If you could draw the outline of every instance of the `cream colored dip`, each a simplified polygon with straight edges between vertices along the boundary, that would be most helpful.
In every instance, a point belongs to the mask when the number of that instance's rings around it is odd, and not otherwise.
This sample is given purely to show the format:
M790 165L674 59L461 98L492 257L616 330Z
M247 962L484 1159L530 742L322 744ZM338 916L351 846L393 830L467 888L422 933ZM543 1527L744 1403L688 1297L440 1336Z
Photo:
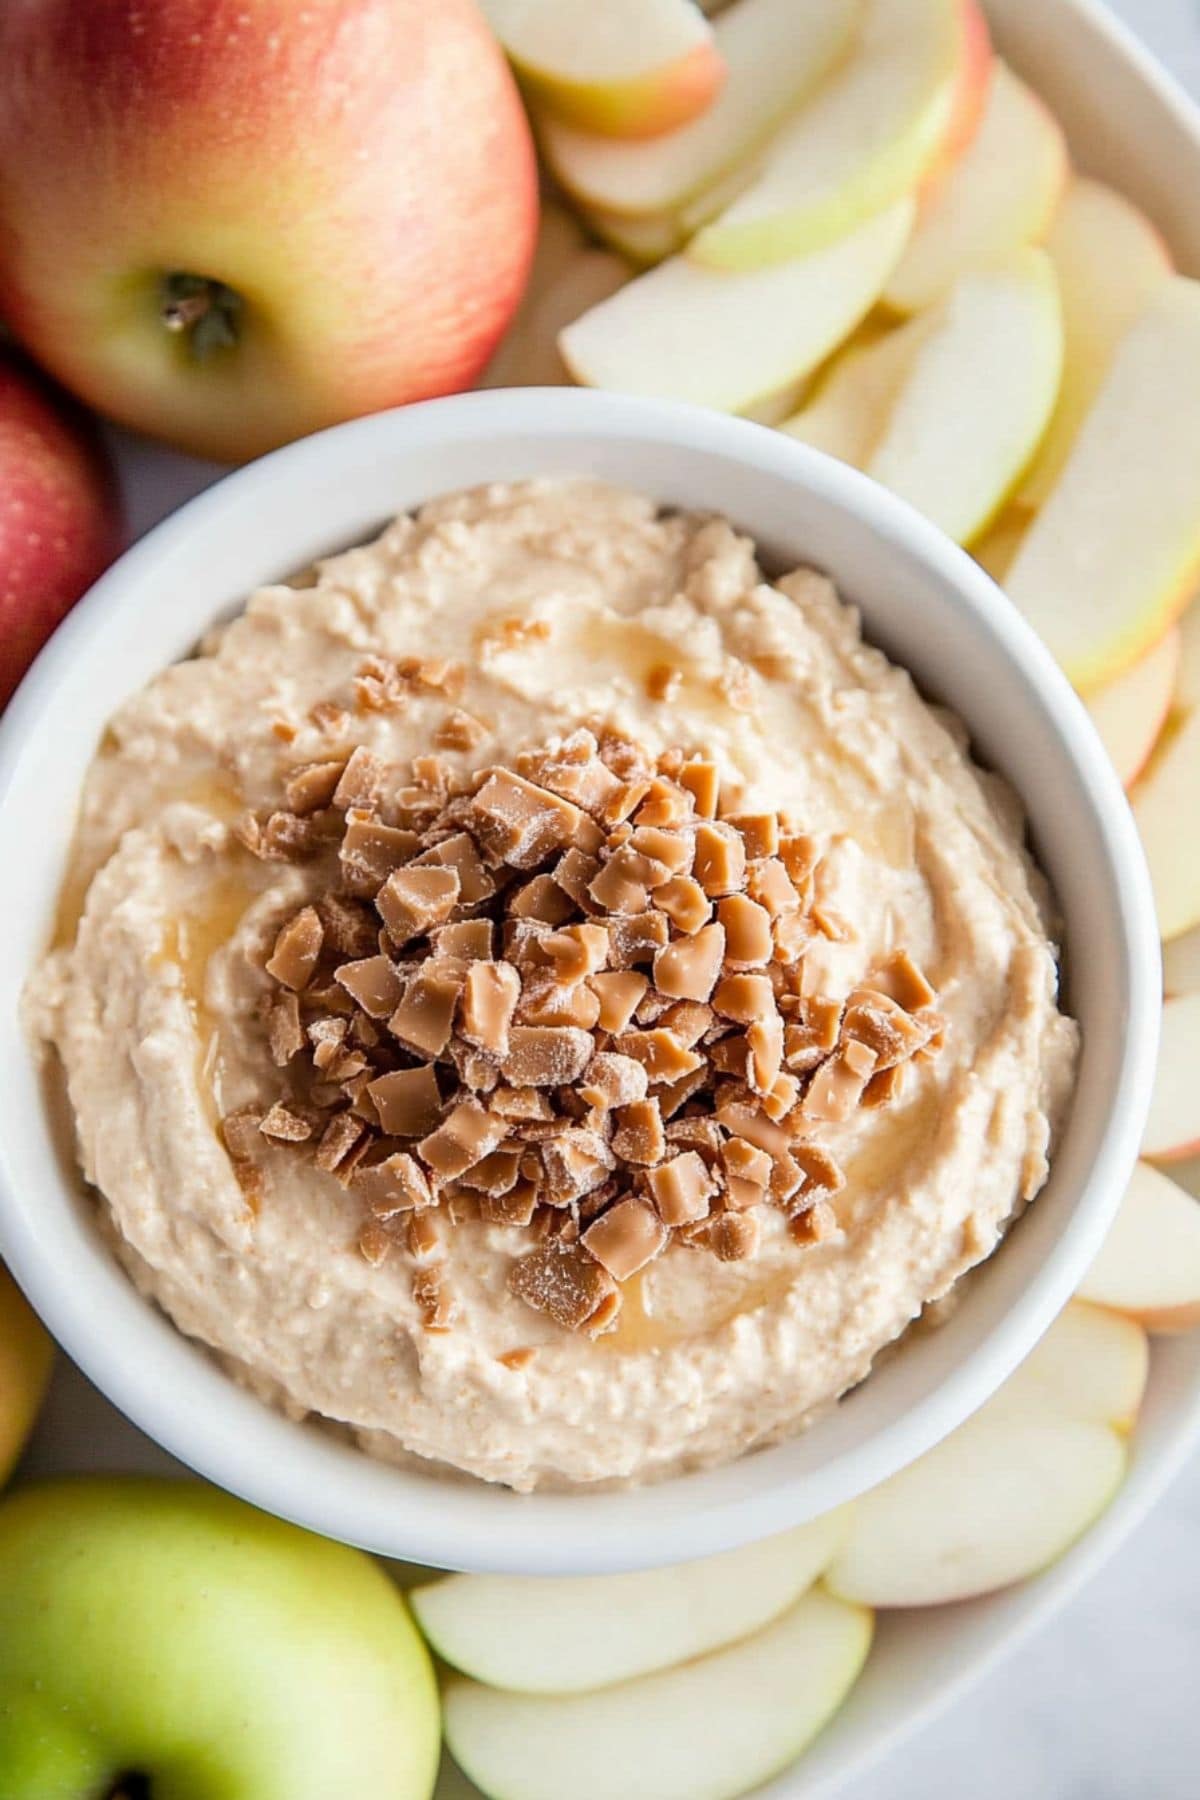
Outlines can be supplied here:
M922 702L908 675L861 641L857 617L823 577L805 569L766 584L748 541L722 520L659 513L650 500L594 484L534 482L450 496L392 524L376 542L325 561L313 586L265 588L191 660L168 669L118 712L88 776L60 939L30 989L34 1023L65 1069L81 1164L125 1268L178 1325L289 1413L341 1422L376 1456L424 1458L519 1488L644 1480L729 1458L794 1431L866 1373L875 1355L992 1249L1016 1211L1039 1190L1073 1078L1077 1028L1057 1010L1055 953L1013 795L970 761L958 723ZM821 1135L848 1173L835 1237L802 1249L768 1207L758 1257L733 1265L673 1247L632 1283L618 1330L598 1342L564 1331L507 1292L507 1269L527 1245L523 1231L464 1222L447 1239L462 1322L446 1335L422 1331L404 1257L371 1268L354 1246L362 1209L331 1175L268 1146L268 1193L250 1209L214 1127L223 1112L275 1095L257 1019L263 944L307 893L304 867L254 861L230 831L243 808L278 805L282 772L364 742L392 760L426 752L450 702L422 694L401 715L354 711L354 676L367 654L458 658L468 670L457 704L487 724L487 741L448 760L470 769L583 723L609 723L656 751L678 743L711 756L755 805L786 809L824 842L820 899L852 923L854 941L814 947L823 993L845 993L893 946L904 945L938 987L947 1040L893 1109L859 1112ZM685 675L669 704L647 697L646 674L665 661ZM343 729L321 730L308 716L324 700L347 708ZM527 1344L538 1354L521 1369L497 1359Z

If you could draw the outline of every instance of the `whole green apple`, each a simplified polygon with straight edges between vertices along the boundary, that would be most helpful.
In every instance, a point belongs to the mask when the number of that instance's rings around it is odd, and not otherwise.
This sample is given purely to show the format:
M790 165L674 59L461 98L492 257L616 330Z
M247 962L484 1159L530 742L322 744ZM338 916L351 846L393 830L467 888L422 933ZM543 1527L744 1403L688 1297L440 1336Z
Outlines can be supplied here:
M340 419L468 387L485 365L521 296L537 226L536 168L528 126L506 61L472 0L6 0L2 0L0 17L0 315L39 360L72 390L111 417L203 455L237 461Z
M434 1784L439 1748L439 1705L431 1664L400 1594L380 1567L357 1551L305 1533L205 1486L159 1480L89 1477L21 1488L0 1505L0 1788L5 1800L99 1800L137 1794L141 1800L427 1800Z

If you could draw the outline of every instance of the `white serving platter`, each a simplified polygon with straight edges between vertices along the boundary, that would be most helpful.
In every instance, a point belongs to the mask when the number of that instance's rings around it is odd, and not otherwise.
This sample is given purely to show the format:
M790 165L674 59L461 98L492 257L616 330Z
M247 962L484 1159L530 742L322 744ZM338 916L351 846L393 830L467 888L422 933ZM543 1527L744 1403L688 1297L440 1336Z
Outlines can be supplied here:
M1131 1473L1106 1515L1075 1549L1042 1576L1009 1592L957 1606L882 1616L868 1667L844 1709L799 1764L759 1791L757 1800L807 1800L830 1795L943 1709L1065 1603L1142 1520L1200 1438L1200 1337L1155 1342L1147 1398L1134 1440ZM1096 0L983 0L1000 50L1052 106L1067 129L1076 166L1116 184L1149 213L1163 231L1182 270L1200 277L1200 112L1144 49ZM94 1469L170 1472L178 1466L123 1419L74 1370L62 1366L23 1470L26 1475ZM215 478L219 469L123 438L115 437L132 530L138 534ZM476 1791L453 1770L445 1771L437 1800L468 1800ZM952 1788L973 1779L966 1770L947 1773Z

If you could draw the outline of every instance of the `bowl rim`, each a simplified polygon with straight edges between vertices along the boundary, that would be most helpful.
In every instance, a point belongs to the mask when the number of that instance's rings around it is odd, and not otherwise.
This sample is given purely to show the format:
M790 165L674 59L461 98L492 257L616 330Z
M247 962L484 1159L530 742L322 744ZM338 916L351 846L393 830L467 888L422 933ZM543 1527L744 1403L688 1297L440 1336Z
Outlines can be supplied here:
M529 1528L496 1530L494 1489L478 1482L472 1527L440 1517L437 1479L417 1521L399 1505L400 1535L365 1500L369 1480L336 1480L336 1457L377 1472L387 1466L284 1418L236 1386L213 1359L166 1326L208 1372L208 1408L165 1395L155 1373L151 1335L165 1318L128 1283L127 1326L144 1340L141 1358L57 1280L53 1259L19 1203L0 1135L0 1250L50 1329L92 1381L151 1437L201 1474L265 1509L323 1533L380 1553L436 1566L519 1572L600 1572L700 1557L781 1530L870 1488L937 1442L990 1396L1058 1315L1103 1237L1137 1153L1151 1088L1158 1023L1158 942L1149 877L1125 799L1081 703L1034 633L982 569L911 508L861 474L777 432L701 408L578 389L519 389L469 393L360 418L302 439L230 473L163 520L116 562L65 620L29 671L0 724L0 846L7 798L29 724L52 710L58 674L103 633L107 612L169 552L214 530L255 491L312 464L335 476L339 462L432 435L441 442L514 437L581 443L596 437L649 439L665 451L685 444L781 478L852 514L862 530L906 548L974 614L974 624L1019 666L1091 806L1123 932L1128 1017L1110 1112L1053 1252L1030 1280L1021 1300L934 1390L882 1429L807 1476L802 1506L782 1482L748 1481L749 1491L686 1511L684 1485L703 1479L689 1474L620 1493L552 1496L576 1521L565 1543L532 1526L551 1496L527 1499ZM618 1533L595 1531L601 1514L618 1514L630 1494L658 1498ZM252 1417L260 1421L254 1449L230 1425ZM97 1236L93 1261L116 1265Z

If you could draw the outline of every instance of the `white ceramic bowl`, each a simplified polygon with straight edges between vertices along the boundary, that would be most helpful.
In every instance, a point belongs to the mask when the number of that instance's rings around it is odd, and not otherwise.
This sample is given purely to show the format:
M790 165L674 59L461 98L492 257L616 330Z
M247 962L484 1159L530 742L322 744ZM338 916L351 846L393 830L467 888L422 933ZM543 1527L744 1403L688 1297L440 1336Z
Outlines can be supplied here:
M932 1444L980 1404L1024 1356L1067 1299L1101 1240L1135 1155L1153 1072L1159 961L1148 882L1124 799L1082 707L1035 637L978 567L907 507L856 473L766 429L700 411L569 389L474 394L358 421L291 446L229 477L162 524L104 577L43 652L0 728L0 864L19 880L21 906L0 937L0 1054L7 1077L0 1105L0 1248L65 1349L123 1410L186 1463L265 1508L389 1555L464 1568L597 1571L699 1555L797 1523L868 1488ZM669 502L727 511L779 564L812 559L863 609L868 633L968 721L978 755L1005 773L1027 802L1035 845L1065 912L1071 1007L1082 1022L1084 1047L1074 1104L1045 1191L944 1329L920 1336L808 1435L720 1469L621 1494L530 1497L379 1465L315 1427L290 1423L238 1388L138 1295L107 1253L44 1107L18 1018L20 989L47 936L82 777L107 719L123 698L191 646L212 620L260 584L369 534L392 512L444 491L493 479L569 470L626 482Z

